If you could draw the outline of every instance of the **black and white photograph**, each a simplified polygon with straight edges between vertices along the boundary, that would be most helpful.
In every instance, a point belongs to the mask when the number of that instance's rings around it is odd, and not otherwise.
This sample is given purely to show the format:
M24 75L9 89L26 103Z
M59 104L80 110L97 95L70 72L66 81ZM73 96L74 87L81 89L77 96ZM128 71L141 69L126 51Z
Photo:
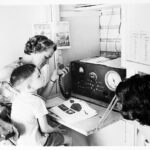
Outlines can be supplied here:
M10 3L7 0L0 2L0 101L0 148L17 148L21 147L44 148L84 148L99 149L104 148L145 148L150 147L150 18L150 2L141 0L132 2L118 1L113 2L101 0L96 1L84 0L71 2L67 1L39 1L33 1Z

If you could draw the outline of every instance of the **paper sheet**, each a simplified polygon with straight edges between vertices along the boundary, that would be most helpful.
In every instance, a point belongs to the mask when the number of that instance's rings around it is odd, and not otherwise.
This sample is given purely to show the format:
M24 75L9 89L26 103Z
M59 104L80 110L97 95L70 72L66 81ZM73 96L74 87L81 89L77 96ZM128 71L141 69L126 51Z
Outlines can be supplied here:
M93 58L89 58L81 60L79 61L82 62L96 64L100 64L105 65L110 67L121 68L121 58L111 59L104 57L97 57Z
M97 57L93 58L87 58L79 61L83 62L92 63L93 63L97 64L101 62L104 62L109 60L109 58L103 57Z
M72 98L68 100L62 103L65 108L63 111L60 107L62 106L62 104L61 104L50 109L49 108L50 113L52 113L51 115L58 119L60 119L66 122L71 123L77 122L94 116L97 114L96 110L95 110L92 108L85 102L75 98ZM71 106L73 103L77 103L81 105L81 110L79 111L77 111L71 108ZM75 102L70 102L70 100L72 100Z

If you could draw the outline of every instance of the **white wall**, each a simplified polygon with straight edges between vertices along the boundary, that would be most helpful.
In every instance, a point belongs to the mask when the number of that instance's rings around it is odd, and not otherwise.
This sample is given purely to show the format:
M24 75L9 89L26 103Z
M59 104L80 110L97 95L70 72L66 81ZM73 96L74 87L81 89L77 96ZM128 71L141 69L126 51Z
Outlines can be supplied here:
M32 36L32 24L34 23L43 22L47 22L51 20L50 7L51 6L45 5L41 6L37 5L10 5L2 6L1 4L0 9L0 19L1 17L0 24L0 48L1 53L0 58L0 68L7 64L8 62L8 64L16 59L23 54L24 46L28 38ZM76 15L78 16L66 17L62 17L61 20L64 21L69 21L70 25L71 48L69 49L64 50L62 54L64 58L64 63L67 64L71 61L73 60L80 59L88 57L92 57L98 55L99 55L100 48L99 41L98 16L89 15L85 16L81 16Z
M50 19L51 13L50 15L49 8L51 6L45 5L46 6L34 5L23 5L25 6L17 5L10 5L2 6L1 4L0 9L0 53L1 51L0 58L0 68L7 64L8 62L8 64L16 59L23 54L24 48L24 46L27 41L32 35L32 25L33 23L37 23L45 21L49 21L51 18Z
M122 62L123 66L127 68L127 77L129 77L134 74L140 72L138 71L145 73L150 74L150 22L149 18L150 10L150 4L148 3L143 3L141 4L125 4L121 7L123 8L122 15L122 41Z
M96 16L88 14L89 15L78 16L78 12L76 15L72 15L65 17L61 17L60 21L67 21L69 22L70 34L71 47L70 49L66 49L62 52L65 65L67 63L68 63L73 60L81 59L89 57L98 56L99 56L100 52L99 32L99 19L97 15Z
M25 44L29 38L30 37L32 37L32 24L35 23L50 22L51 20L51 5L42 5L44 6L36 5L8 5L4 6L0 5L0 19L1 17L0 24L0 53L1 51L0 58L0 68L1 68L7 64L15 60L19 57L23 55L24 47ZM86 16L76 16L62 17L61 20L68 21L69 21L70 25L71 48L63 50L63 54L64 64L68 64L73 60L79 59L96 56L99 55L100 48L99 41L98 16L90 15L88 12Z
M32 24L35 23L43 22L47 22L51 20L50 7L51 6L45 5L42 6L38 5L10 5L2 6L1 4L0 9L0 19L1 17L0 24L0 49L1 53L0 58L0 68L7 64L8 62L8 64L16 59L23 54L24 46L26 42L32 35ZM64 58L64 63L67 64L71 61L73 60L85 58L89 57L98 56L99 54L100 49L99 40L99 30L98 23L99 19L97 15L92 15L88 14L81 16L79 15L64 17L61 18L61 21L69 21L70 27L71 48L69 49L64 50L62 54Z

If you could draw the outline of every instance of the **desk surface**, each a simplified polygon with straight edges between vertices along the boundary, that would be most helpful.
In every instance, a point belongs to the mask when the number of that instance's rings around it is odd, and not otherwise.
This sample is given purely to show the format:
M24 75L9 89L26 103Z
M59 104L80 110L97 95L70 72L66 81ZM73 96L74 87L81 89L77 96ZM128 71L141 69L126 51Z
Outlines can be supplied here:
M98 112L99 115L97 115L88 119L76 122L71 124L63 121L58 118L55 120L58 122L65 126L66 126L86 136L87 136L96 132L100 118L99 116L102 116L106 109L106 108L96 105L92 104L87 102L88 104L89 105ZM121 119L121 116L118 112L112 111L109 115L107 119L104 122L101 128L103 128ZM64 102L66 100L64 100L58 96L58 98L50 98L49 101L48 99L46 104L47 108L55 106L60 104Z

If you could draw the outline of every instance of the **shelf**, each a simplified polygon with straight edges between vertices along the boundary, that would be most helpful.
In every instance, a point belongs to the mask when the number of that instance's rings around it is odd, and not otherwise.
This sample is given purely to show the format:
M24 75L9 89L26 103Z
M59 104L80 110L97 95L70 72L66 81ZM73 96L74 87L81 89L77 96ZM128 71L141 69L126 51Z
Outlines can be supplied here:
M119 29L120 27L120 25L105 26L103 25L99 27L101 28L99 29Z
M105 41L110 42L121 42L121 39L119 38L100 38L100 42L107 42Z

